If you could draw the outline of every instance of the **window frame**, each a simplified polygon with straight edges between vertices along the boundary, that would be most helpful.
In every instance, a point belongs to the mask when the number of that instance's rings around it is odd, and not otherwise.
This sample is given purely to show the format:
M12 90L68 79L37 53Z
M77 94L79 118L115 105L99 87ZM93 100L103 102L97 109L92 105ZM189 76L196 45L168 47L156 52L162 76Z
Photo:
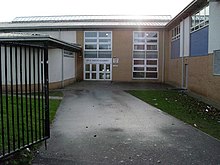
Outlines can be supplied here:
M158 66L159 58L159 31L133 31L133 43L132 62L132 79L138 80L153 79L158 79L159 77L159 64ZM154 60L158 61L156 65L149 65L148 66L147 61L152 61ZM136 44L137 45L144 45L144 49L143 50L139 50L135 49ZM147 46L156 45L156 48L158 49L153 50L149 50L148 51ZM153 53L157 54L157 58L149 58L148 54ZM148 72L149 73L154 73L158 76L156 77L147 77ZM143 75L143 77L136 77L135 78L134 73L142 73ZM141 57L135 56L136 55L134 54L139 52L143 52ZM143 64L135 64L135 60L136 62L138 60L143 61ZM156 68L156 71L148 71L147 68ZM153 35L150 33L155 33L156 37L152 37L151 35ZM143 70L139 70L136 68L143 68ZM141 41L142 39L142 42L137 42L138 40ZM154 40L154 42L148 42L151 41ZM137 34L138 33L140 34ZM148 36L149 35L151 36Z
M84 51L112 51L112 31L84 31ZM86 33L91 33L89 32L93 33L97 33L96 37L86 37ZM96 49L86 49L86 45L96 45ZM110 36L106 37L100 36L100 33L110 33ZM110 48L106 49L100 49L101 46L99 45L109 45ZM96 42L88 42L85 40L96 40ZM108 40L111 42L103 42L99 40Z
M209 26L209 15L210 13L209 8L209 4L205 6L204 7L197 11L193 14L191 16L191 25L190 27L191 33L199 30L207 26ZM208 14L208 15L205 14L209 13ZM200 14L203 13L202 15ZM204 19L201 19L202 18Z
M180 38L180 24L178 24L178 25L174 27L171 31L171 36L172 36L171 40L174 41Z
M158 48L158 44L159 36L158 38L159 32L157 31L133 31L133 52L136 51L159 51ZM135 49L135 45L136 46L139 45L144 45L144 49L143 50ZM145 34L145 36L137 37L135 39L135 33L140 33ZM151 45L156 46L156 49L152 50L148 50L147 47L148 46L150 46L148 45L153 46ZM154 37L150 37L152 36L148 37L147 34L148 33L154 33L158 36ZM146 40L157 40L157 42L153 43L155 42L149 42ZM144 42L137 42L137 40L144 40Z
M214 50L213 53L213 75L216 76L220 76L220 64L220 60L219 63L216 63L215 58L216 54L217 56L218 54L219 58L220 59L220 53L220 49L218 50ZM219 73L216 73L215 70L215 66L219 66Z

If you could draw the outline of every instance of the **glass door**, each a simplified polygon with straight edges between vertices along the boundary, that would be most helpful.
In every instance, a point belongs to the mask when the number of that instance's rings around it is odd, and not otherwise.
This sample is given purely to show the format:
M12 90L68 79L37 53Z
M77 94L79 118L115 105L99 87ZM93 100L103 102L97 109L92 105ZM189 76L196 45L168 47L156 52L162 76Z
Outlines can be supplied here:
M85 64L85 68L84 71L85 71L84 75L84 79L87 80L110 80L112 79L111 75L112 71L111 73L112 68L111 64Z
M99 80L111 80L111 65L109 64L98 64L99 66Z

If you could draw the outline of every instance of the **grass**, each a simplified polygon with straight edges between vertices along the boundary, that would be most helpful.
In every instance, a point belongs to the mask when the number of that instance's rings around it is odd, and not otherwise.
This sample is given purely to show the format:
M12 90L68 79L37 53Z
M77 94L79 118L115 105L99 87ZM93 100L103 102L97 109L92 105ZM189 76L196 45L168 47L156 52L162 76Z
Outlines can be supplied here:
M134 90L132 91L128 91L129 93L138 98L148 103L177 118L199 129L216 138L220 140L220 110L219 110L214 107L204 103L194 98L189 96L185 93L181 91L171 90L144 90L136 91L138 90Z
M63 92L52 90L54 91L50 91L49 93L49 97L50 96L63 97Z
M44 113L42 113L42 100L42 96L39 101L38 98L34 99L33 96L31 98L19 97L15 97L8 96L8 98L5 96L2 97L3 103L3 118L4 132L1 132L0 137L0 156L3 148L2 141L2 137L3 135L5 140L4 143L6 152L8 152L8 146L7 148L8 141L10 144L10 149L13 150L13 147L19 148L19 143L18 139L20 138L20 146L24 146L24 145L28 144L28 138L29 142L36 141L43 137L43 123ZM24 151L19 152L14 156L5 162L9 162L9 164L29 164L23 161L29 161L32 157L32 153ZM49 102L50 124L55 116L56 112L61 100L51 99ZM57 95L61 96L63 92L56 92L56 97ZM0 120L2 123L1 115L0 113ZM6 103L9 105L7 109ZM9 125L9 129L5 126ZM53 95L53 93L50 93L50 96ZM15 126L13 129L13 122ZM7 113L9 117L7 119ZM8 133L10 138L8 139ZM22 104L23 106L23 112L22 109ZM2 128L2 124L0 123L0 124Z

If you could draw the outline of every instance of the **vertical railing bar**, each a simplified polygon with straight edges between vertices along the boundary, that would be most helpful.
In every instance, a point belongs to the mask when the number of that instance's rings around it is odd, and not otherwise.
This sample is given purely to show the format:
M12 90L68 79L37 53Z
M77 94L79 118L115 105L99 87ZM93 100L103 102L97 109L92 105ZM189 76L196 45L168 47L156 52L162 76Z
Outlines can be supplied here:
M42 108L41 112L42 110L42 115L41 113L42 117L42 134L44 139L45 135L45 126L44 122L45 124L44 115L44 75L43 77L44 73L44 56L43 58L44 54L44 50L42 48L41 53L41 82L42 90L41 88L42 92L42 97L41 95L42 99L42 104L41 102L42 106L41 108Z
M12 121L12 135L13 143L12 141L13 147L14 152L15 150L15 126L14 111L14 101L13 86L13 54L12 50L13 48L10 44L10 66L11 82L11 109L12 113L11 111L12 115L11 117Z
M50 137L49 112L49 84L48 61L48 48L46 44L44 47L12 43L0 43L0 105L0 142L0 159L4 158L15 153L16 152L29 146L44 140Z
M22 146L26 145L25 144L25 142L24 138L25 140L24 127L24 111L23 107L24 109L23 102L23 71L22 73L23 67L23 60L22 55L23 55L22 51L23 47L21 45L20 48L20 85L21 101L21 114L22 130Z
M46 48L44 50L44 75L45 79L44 77L45 89L45 132L48 139L50 136L50 127L49 123L50 125L49 120L49 84L48 69L48 48L46 45Z
M25 96L26 110L26 130L27 144L29 144L29 130L28 125L29 127L28 120L28 100L27 96L28 98L27 89L27 47L25 47Z
M37 141L37 120L36 105L36 86L35 88L36 84L35 82L36 80L36 72L35 74L36 71L35 66L36 68L35 61L35 48L33 48L33 75L34 81L33 79L34 83L34 118L35 122L34 120L35 126L35 141Z
M41 93L40 86L40 64L41 66L40 57L40 50L38 47L38 58L37 56L38 60L38 63L37 61L38 67L38 123L39 127L38 125L39 129L39 139L41 139L41 122L40 107L40 97Z
M29 108L30 112L30 120L31 134L31 141L33 144L33 127L32 112L32 91L31 87L32 85L31 83L32 75L31 71L32 72L31 66L32 68L31 63L31 54L32 56L31 51L31 47L29 47L29 102L30 110Z
M4 112L3 105L3 96L2 89L3 91L2 84L2 52L1 54L2 50L2 45L0 45L0 99L1 107L0 105L1 111L1 124L2 138L1 136L2 140L2 155L5 155L5 144L4 135L5 137L4 128L4 115L3 110Z
M17 48L19 47L15 46L15 73L16 77L15 75L16 83L16 96L17 110L16 108L17 114L17 130L18 144L18 148L20 148L20 123L19 119L20 121L19 106L18 91L18 63L17 59L18 61L17 55L18 57Z
M7 73L8 75L7 62L7 45L5 45L5 88L6 104L6 112L7 128L7 141L8 149L8 153L10 153L10 134L9 129L10 131L9 120L9 113L8 98L8 77Z

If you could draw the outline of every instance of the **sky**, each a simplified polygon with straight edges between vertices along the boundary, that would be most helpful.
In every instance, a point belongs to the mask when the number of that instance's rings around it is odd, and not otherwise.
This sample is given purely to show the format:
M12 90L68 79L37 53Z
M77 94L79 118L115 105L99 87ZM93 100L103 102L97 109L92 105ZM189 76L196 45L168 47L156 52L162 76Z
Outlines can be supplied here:
M40 16L61 15L170 15L173 17L175 16L189 4L193 0L111 0L107 1L101 0L5 0L1 1L0 22L8 22L12 21L15 17L24 16Z

